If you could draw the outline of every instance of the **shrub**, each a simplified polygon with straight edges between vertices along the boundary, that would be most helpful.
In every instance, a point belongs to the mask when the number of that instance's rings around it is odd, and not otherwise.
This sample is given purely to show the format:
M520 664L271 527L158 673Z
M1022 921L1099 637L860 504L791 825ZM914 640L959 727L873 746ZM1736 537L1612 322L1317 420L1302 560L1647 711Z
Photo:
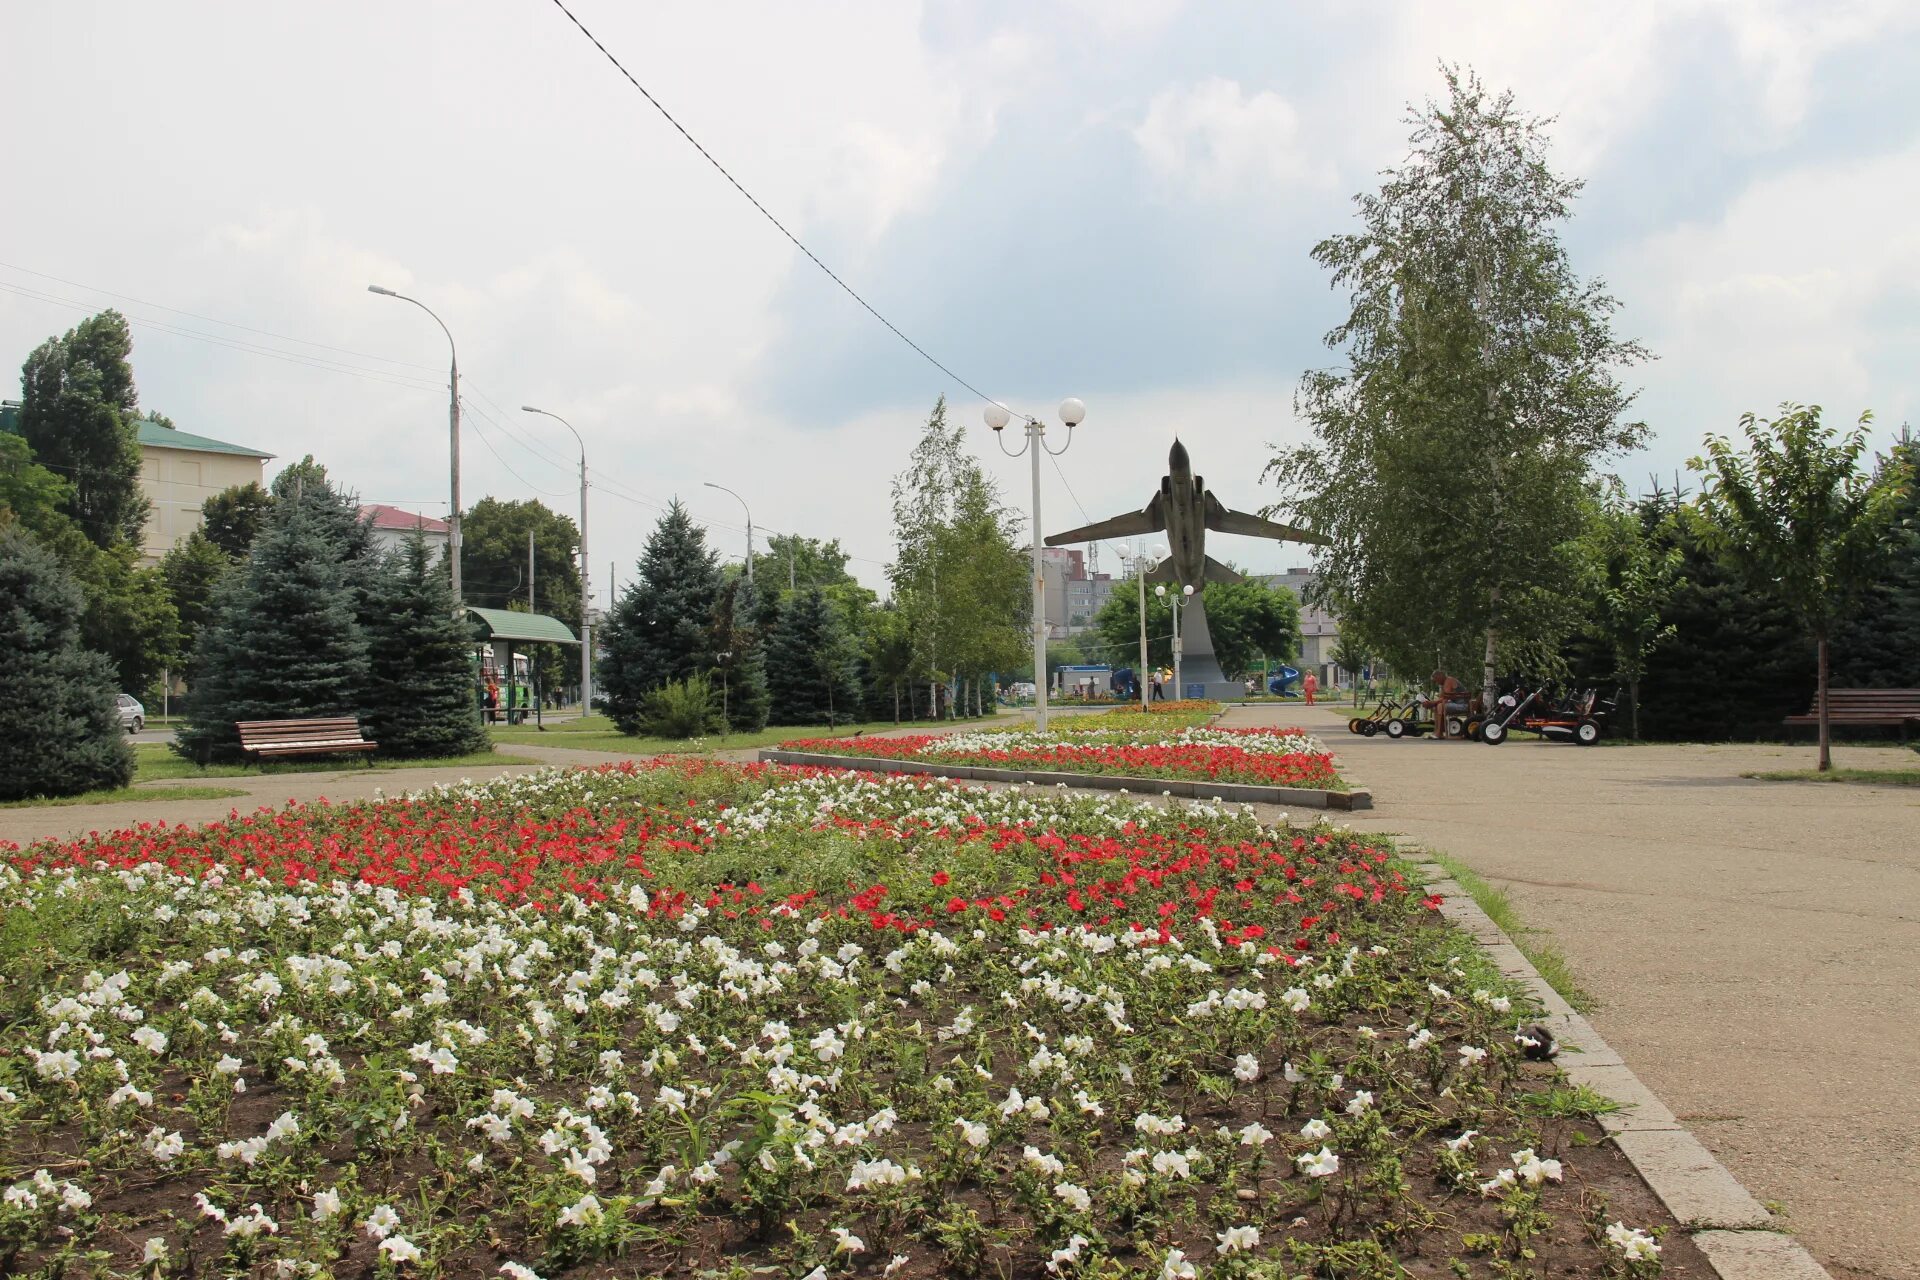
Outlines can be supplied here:
M716 693L706 676L697 675L680 680L672 681L646 695L642 705L641 726L648 735L662 738L685 739L701 736L724 727L716 702Z

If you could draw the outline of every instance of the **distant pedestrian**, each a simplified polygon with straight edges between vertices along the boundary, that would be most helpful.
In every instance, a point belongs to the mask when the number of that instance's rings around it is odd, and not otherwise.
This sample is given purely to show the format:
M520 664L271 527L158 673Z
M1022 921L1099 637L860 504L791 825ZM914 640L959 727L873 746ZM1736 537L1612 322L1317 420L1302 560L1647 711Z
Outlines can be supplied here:
M1310 671L1303 676L1302 687L1305 704L1311 706L1315 704L1315 697L1318 687L1318 682L1315 675Z

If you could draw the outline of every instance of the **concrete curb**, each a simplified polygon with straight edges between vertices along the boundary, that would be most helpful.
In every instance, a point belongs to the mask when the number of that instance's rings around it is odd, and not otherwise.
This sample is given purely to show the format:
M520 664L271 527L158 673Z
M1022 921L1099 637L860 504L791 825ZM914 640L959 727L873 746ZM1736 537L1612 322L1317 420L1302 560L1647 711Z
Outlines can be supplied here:
M1622 1110L1598 1117L1603 1129L1680 1224L1722 1280L1833 1280L1829 1274L1683 1125L1639 1079L1582 1015L1572 1009L1471 897L1439 864L1425 861L1426 849L1405 843L1399 850L1442 898L1441 915L1479 941L1502 973L1526 986L1546 1010L1542 1021L1563 1048L1556 1062L1571 1083L1587 1087L1622 1104Z
M878 757L844 756L768 748L758 751L759 762L843 769L865 772L928 774L946 778L1055 786L1094 790L1126 791L1136 795L1168 794L1184 798L1348 811L1372 809L1371 793L1362 789L1342 791L1183 780L1001 769Z

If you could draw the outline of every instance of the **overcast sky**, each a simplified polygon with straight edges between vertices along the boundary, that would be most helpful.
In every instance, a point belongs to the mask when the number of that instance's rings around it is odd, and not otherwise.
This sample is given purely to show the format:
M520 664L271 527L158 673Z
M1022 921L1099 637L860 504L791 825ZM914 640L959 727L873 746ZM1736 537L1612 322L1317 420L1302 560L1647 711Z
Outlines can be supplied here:
M1606 279L1623 304L1618 326L1661 357L1634 375L1654 444L1615 467L1636 489L1684 464L1704 435L1787 399L1819 403L1841 421L1874 409L1882 441L1914 415L1920 203L1920 6L1905 0L1290 4L1119 0L638 4L569 0L572 9L734 175L871 302L964 380L1046 418L1066 394L1089 406L1072 450L1044 473L1045 526L1052 531L1144 503L1176 431L1221 499L1247 510L1275 500L1257 481L1270 447L1308 438L1290 407L1299 373L1330 360L1319 339L1342 309L1307 255L1316 238L1353 227L1350 199L1404 153L1406 104L1440 91L1439 60L1463 62L1555 124L1557 165L1589 182L1567 235L1577 269ZM927 364L831 284L688 146L547 0L333 0L323 5L63 1L0 5L0 356L12 368L41 340L107 304L133 317L141 401L194 431L274 452L276 467L310 452L366 500L446 512L445 340L425 314L365 290L373 282L416 294L456 335L469 407L463 496L536 497L575 512L572 438L518 407L531 402L571 418L600 477L590 512L596 600L612 564L625 582L661 503L678 494L736 559L745 545L738 505L703 481L740 490L760 527L842 538L862 579L880 587L891 550L888 483L942 393L1014 506L1028 508L1028 464L999 457L971 392ZM1263 571L1305 561L1299 548L1222 537L1219 553Z

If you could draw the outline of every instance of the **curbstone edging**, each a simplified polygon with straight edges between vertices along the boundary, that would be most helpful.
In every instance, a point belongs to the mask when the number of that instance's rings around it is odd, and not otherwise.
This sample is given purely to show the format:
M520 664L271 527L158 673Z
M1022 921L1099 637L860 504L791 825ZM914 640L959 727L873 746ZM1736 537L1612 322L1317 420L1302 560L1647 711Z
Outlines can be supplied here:
M1126 791L1138 795L1169 794L1183 798L1348 811L1372 809L1371 793L1362 789L1339 791L1230 783L991 768L880 757L846 756L765 748L758 751L757 761L852 770L862 772L925 774L954 779L1071 787L1090 790Z
M1721 1280L1833 1280L1827 1272L1685 1127L1579 1013L1567 1005L1505 934L1437 863L1423 861L1424 847L1405 843L1399 847L1432 891L1442 894L1441 915L1479 941L1502 971L1522 982L1547 1010L1542 1021L1563 1048L1557 1064L1569 1080L1621 1103L1623 1109L1597 1118L1608 1136L1677 1220Z

